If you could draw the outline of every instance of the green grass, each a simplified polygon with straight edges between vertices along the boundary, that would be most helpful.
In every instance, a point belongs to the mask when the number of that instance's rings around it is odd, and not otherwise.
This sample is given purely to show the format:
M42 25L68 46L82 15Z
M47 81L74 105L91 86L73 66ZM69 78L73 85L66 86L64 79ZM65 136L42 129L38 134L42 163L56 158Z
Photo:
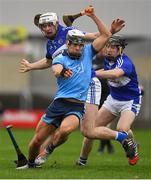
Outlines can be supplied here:
M94 146L89 159L87 166L83 167L77 167L74 162L78 159L81 145L82 141L82 136L79 131L74 132L66 143L56 149L49 159L47 163L40 169L36 169L16 170L13 162L16 158L16 154L13 146L7 133L5 129L0 129L0 178L11 179L73 179L119 179L134 179L151 178L151 155L150 150L151 146L150 139L151 135L151 131L135 131L136 137L140 144L140 162L135 166L129 166L122 148L118 142L112 141L114 145L115 149L115 153L113 155L105 153L100 155L97 154L98 141L94 141ZM34 133L34 130L18 130L12 129L14 135L21 149L26 156L28 154L27 150L28 144Z

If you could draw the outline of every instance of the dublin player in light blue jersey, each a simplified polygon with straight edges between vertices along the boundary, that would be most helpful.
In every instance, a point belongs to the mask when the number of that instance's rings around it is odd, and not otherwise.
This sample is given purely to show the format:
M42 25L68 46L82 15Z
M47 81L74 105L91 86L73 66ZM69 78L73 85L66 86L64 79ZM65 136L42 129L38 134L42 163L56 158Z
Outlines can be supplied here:
M30 63L28 60L24 59L21 62L20 72L23 73L34 70L36 70L48 68L51 66L52 59L58 55L62 53L62 52L66 47L65 41L66 39L66 35L69 30L74 29L73 27L68 27L62 26L59 22L58 17L56 13L48 12L49 13L40 14L36 15L34 19L35 24L41 31L48 40L47 43L47 53L45 58L39 60L34 62L35 63ZM91 82L89 86L89 90L87 96L86 104L86 108L84 120L81 126L83 131L87 132L91 129L92 125L92 121L94 124L94 119L96 114L98 111L98 107L101 95L101 85L98 79L95 75L96 74L92 72L91 79L92 77ZM116 32L120 30L124 25L124 21L119 19L113 21L112 26L112 32ZM85 38L89 40L91 39L95 39L97 37L99 33L85 33ZM47 147L51 140L51 137L48 137L47 141L43 144L42 149L43 151L43 147ZM46 155L43 155L41 161L44 162L47 160L48 154L44 154ZM84 10L80 13L85 14ZM89 10L92 7L88 7Z
M101 19L98 18L95 14L94 9L93 8L91 12L86 10L86 15L90 17L96 24L100 33L100 35L94 40L92 44L85 45L85 35L80 31L76 30L72 30L68 31L66 44L68 48L63 53L55 58L52 63L52 68L53 72L57 79L58 85L58 89L55 97L53 102L49 105L46 111L38 125L34 136L29 145L29 152L28 163L21 167L16 168L19 169L31 168L40 167L35 163L35 159L39 152L40 147L49 134L53 134L57 128L57 132L53 137L51 148L59 145L61 140L68 137L69 134L79 127L79 122L82 121L84 113L84 103L85 103L91 78L92 58L94 54L104 47L104 46L109 39L111 35L110 31L108 29ZM127 132L122 132L114 131L105 127L93 127L89 134L89 138L94 138L115 139L122 143L128 157L134 154L134 149L133 151L132 145L134 145L133 141L129 138Z
M28 60L24 59L21 61L20 72L23 73L34 70L39 70L52 67L51 66L52 60L56 57L63 52L63 50L67 48L66 45L66 36L69 30L74 29L76 28L72 27L68 27L62 26L59 22L59 20L57 14L52 12L48 12L48 13L41 14L37 14L34 19L34 24L40 29L43 34L47 39L47 46L46 44L47 50L46 57L37 61L33 62L35 63L30 63ZM94 121L95 115L98 111L98 107L101 95L101 85L98 79L95 75L94 71L92 71L91 78L91 82L89 85L89 90L87 96L86 105L86 109L85 114L86 114L83 128L85 131L89 128L91 128L91 123L89 126L89 121ZM88 40L94 39L98 36L98 32L94 33L85 33L85 38ZM43 152L43 148L47 147L51 140L52 135L48 137L48 138L43 145L41 149ZM47 160L47 158L48 154L43 154L41 159L38 160L43 162ZM118 23L120 24L120 28L122 27L124 23L122 20L118 20L115 24ZM81 13L81 14L85 15L85 8ZM86 8L91 10L91 7Z

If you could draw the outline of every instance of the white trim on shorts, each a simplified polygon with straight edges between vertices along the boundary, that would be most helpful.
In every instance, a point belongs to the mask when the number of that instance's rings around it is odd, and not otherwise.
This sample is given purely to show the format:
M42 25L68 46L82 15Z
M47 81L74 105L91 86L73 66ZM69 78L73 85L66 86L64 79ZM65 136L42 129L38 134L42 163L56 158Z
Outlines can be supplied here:
M97 77L93 77L91 80L89 87L89 90L88 91L86 103L98 105L100 104L100 100L102 91L102 87L100 81Z
M136 116L137 116L140 110L141 104L141 95L139 101L137 104L134 100L124 101L120 101L115 99L110 95L109 94L103 105L101 106L103 106L110 111L113 115L118 116L119 116L121 112L123 112L127 110L134 112Z

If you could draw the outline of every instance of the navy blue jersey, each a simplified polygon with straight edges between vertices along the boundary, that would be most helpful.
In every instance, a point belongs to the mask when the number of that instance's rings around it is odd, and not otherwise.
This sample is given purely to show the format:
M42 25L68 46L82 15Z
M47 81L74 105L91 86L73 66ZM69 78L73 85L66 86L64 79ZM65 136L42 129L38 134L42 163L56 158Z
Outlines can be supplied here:
M140 89L138 83L137 75L136 72L135 67L130 58L124 54L119 57L118 57L114 63L111 63L106 57L104 60L104 70L111 70L116 68L120 68L124 71L124 75L122 77L114 79L108 79L108 83L110 88L110 93L113 98L121 101L125 101L129 100L136 99L139 97L140 93Z
M58 26L58 30L56 35L54 39L53 40L49 39L48 38L47 45L47 49L46 58L49 59L54 59L54 57L55 57L63 52L64 49L66 49L66 36L69 30L71 30L75 28L73 27L65 27L59 24Z

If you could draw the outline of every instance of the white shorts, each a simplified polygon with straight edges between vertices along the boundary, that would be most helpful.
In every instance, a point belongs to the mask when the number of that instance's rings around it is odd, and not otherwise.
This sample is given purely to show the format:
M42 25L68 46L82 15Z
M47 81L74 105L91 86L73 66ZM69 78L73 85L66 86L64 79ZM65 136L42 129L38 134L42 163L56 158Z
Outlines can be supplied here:
M98 78L97 77L93 77L90 83L88 92L87 97L86 103L98 105L100 104L100 101L102 89L101 84Z
M137 102L133 100L125 101L120 101L115 99L110 95L109 95L103 105L104 107L110 111L113 115L118 116L120 115L120 113L126 110L129 110L135 113L136 115L137 116L140 110L141 104L141 96L138 101L137 99Z

